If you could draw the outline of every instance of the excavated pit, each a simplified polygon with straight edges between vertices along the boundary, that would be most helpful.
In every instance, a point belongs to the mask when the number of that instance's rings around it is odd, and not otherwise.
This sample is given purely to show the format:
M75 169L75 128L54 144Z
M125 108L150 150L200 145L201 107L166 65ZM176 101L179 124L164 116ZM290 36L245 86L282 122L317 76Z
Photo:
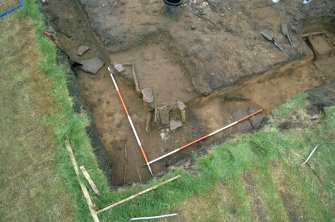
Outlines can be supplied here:
M249 17L253 14L244 6L240 9L230 0L228 5L214 4L206 8L208 16L220 24L214 15L223 17L223 21L229 20L229 25L214 26L199 17L192 18L187 12L178 12L177 18L166 18L160 13L164 4L159 1L139 1L133 1L122 4L118 1L78 1L56 0L42 6L48 20L55 30L62 45L73 62L98 57L106 64L94 75L75 68L75 78L83 104L91 114L96 130L91 139L94 147L101 141L99 160L107 175L111 175L111 182L113 186L127 185L152 178L144 166L144 162L107 69L110 64L123 64L125 71L115 74L120 89L149 160L151 160L228 124L259 108L264 108L267 114L298 92L306 90L329 82L335 79L335 29L331 13L324 19L308 11L295 15L293 31L293 48L290 47L282 35L279 39L280 43L285 46L286 51L281 52L259 35L259 27L265 27L264 23L245 25L235 17L227 18L229 14L221 15L229 7L233 10L244 13ZM247 121L152 165L155 175L160 175L178 164L190 169L193 157L205 151L213 144L218 143L235 134L252 130L261 124L260 120ZM139 89L152 87L154 100L150 107L160 107L160 118L156 118L154 112L147 131L148 104L144 103L136 89L130 63L134 63ZM170 120L181 121L182 117L176 101L183 101L186 105L186 120L180 128L172 131L169 127ZM86 45L91 48L82 56L76 55L80 45ZM264 20L259 8L254 9L255 17ZM283 5L267 13L280 14L277 10L283 10ZM273 25L278 23L278 18L274 17L267 22ZM250 38L236 37L245 33L250 34ZM321 32L316 35L302 37L303 34ZM327 0L330 8L335 8L335 3ZM312 14L313 21L306 21L306 17ZM113 22L122 26L115 29ZM176 21L177 27L169 23ZM244 29L255 28L253 32ZM201 21L204 31L199 25ZM189 28L182 29L185 24ZM258 58L259 53L265 53ZM250 40L249 45L244 42ZM115 20L120 16L120 21ZM238 1L237 5L244 1Z

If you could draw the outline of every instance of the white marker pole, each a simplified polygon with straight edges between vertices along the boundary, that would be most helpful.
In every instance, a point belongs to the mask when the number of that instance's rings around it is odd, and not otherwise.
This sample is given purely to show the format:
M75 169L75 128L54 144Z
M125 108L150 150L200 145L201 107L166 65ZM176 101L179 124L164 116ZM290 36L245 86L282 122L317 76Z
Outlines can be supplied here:
M121 93L119 89L115 79L113 75L112 71L109 66L108 69L116 90L118 94L120 100L122 104L124 110L126 114L128 120L132 129L133 133L135 136L136 140L138 144L143 157L150 172L153 177L153 174L149 163L146 155L144 151L144 149L141 143L138 135L131 118L129 114L128 110L126 106Z

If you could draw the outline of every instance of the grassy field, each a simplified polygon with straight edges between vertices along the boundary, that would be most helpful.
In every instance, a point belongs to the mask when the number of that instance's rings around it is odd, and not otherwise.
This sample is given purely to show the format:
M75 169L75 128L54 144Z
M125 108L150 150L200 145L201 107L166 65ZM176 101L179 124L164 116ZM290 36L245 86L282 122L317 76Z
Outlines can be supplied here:
M230 140L224 144L213 147L207 156L199 158L197 163L198 171L195 175L179 169L149 183L130 188L122 188L110 191L93 154L85 130L88 121L85 113L75 114L72 110L72 103L66 87L66 75L61 67L57 66L55 45L43 36L43 31L47 28L38 9L33 0L27 0L23 9L0 18L0 28L2 32L0 38L2 77L0 92L1 103L0 172L2 189L0 191L0 221L92 221L64 145L64 140L69 138L79 165L85 165L101 192L101 197L97 197L90 191L94 203L100 208L144 189L180 173L183 177L175 182L99 215L102 221L127 221L131 217L154 215L176 211L182 215L183 221L289 221L334 221L335 204L334 163L334 145L324 143L310 161L308 166L301 167L301 163L315 145L321 142L334 142L335 122L335 107L328 108L326 118L319 127L308 119L303 108L307 105L306 94L299 94L274 112L268 126L252 134L246 134ZM280 131L277 126L283 121L292 116L300 116L305 123L305 127Z
M231 158L225 170L233 172L225 177L206 193L197 194L178 205L174 209L183 215L183 221L335 221L335 187L334 178L335 166L332 162L335 156L334 148L335 128L335 107L327 108L326 117L318 129L317 123L308 125L309 121L304 128L293 129L281 132L276 127L285 116L303 116L304 112L303 106L307 101L301 93L293 99L289 101L277 110L271 120L272 124L253 134L245 135L232 140L226 144L216 147L209 156L216 155L218 149L220 153L229 151ZM307 165L300 165L318 143L323 143L310 160ZM216 167L221 167L218 163Z
M50 90L52 83L40 70L39 65L36 61L42 60L43 56L39 50L39 44L35 35L34 26L29 18L18 19L16 12L0 18L0 65L1 69L0 94L0 183L0 221L72 221L74 208L69 190L65 188L65 181L55 161L57 148L53 134L52 125L46 124L44 120L54 112L55 102Z

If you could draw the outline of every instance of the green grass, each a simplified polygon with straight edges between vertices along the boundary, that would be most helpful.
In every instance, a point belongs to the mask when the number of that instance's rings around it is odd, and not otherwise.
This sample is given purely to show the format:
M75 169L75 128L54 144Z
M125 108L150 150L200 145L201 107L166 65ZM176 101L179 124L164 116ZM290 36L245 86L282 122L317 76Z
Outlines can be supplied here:
M280 121L281 120L291 115L296 111L307 106L308 103L306 97L307 99L307 94L302 92L300 93L299 93L275 110L272 113L276 120Z
M56 153L56 145L54 141L53 132L49 126L43 123L42 119L51 112L54 102L49 90L51 83L40 71L36 60L42 59L42 55L38 50L38 43L35 37L34 27L29 19L17 19L16 12L20 12L21 9L0 18L0 59L1 75L0 90L0 185L0 221L72 221L74 208L70 192L65 187L65 182L55 161Z
M333 141L335 121L334 114L334 107L326 108L326 118L322 121L320 129L316 124L304 129L295 129L282 132L269 125L256 133L243 135L229 141L211 150L208 155L199 159L201 173L198 181L204 180L211 181L207 185L227 182L237 189L241 189L241 180L237 182L236 177L251 169L255 171L254 175L258 192L264 205L264 210L271 219L276 221L280 219L286 221L290 216L287 207L291 210L296 217L308 221L334 221L334 190L333 173L335 169L333 162L335 153L330 144L325 144L323 150L319 149L310 163L320 176L326 180L322 185L312 171L306 167L301 167L302 159L294 152L307 157L312 148L321 141L326 142ZM241 191L230 191L235 198L231 199L221 206L221 210L215 209L215 211L228 212L234 202L240 202L241 208L236 217L232 219L229 215L224 218L230 221L240 220L245 222L250 216L250 202L248 206L247 200L241 200ZM287 102L283 107L291 107L289 113L293 115L301 114L304 106L294 105L301 101L301 94ZM203 196L212 195L221 195L216 189L211 189ZM280 167L271 168L267 167L271 161L279 162ZM287 113L287 108L277 111L276 115L282 115L281 110ZM284 194L288 196L289 203L284 203ZM179 208L181 212L187 211L187 207ZM210 214L212 208L202 209ZM220 216L216 220L221 221ZM303 104L307 103L306 99Z
M294 156L292 152L297 150L306 155L306 151L310 149L311 144L317 141L325 141L334 129L335 122L334 117L334 108L327 109L327 119L320 129L314 129L289 132L281 132L274 127L268 126L253 134L246 134L230 140L223 145L219 145L211 149L208 155L198 159L198 173L194 176L180 169L161 178L152 180L147 184L132 188L122 188L118 190L109 191L106 180L98 167L96 159L92 152L89 140L85 132L88 121L86 114L75 114L72 109L72 102L68 95L66 84L66 75L61 67L57 66L55 45L43 36L43 31L47 28L44 24L43 19L36 4L31 0L27 0L24 7L19 13L19 18L26 19L28 15L35 26L35 32L41 54L39 68L48 77L49 81L47 92L52 95L54 104L49 112L41 114L39 118L43 120L43 125L53 129L57 148L57 156L56 161L64 178L74 204L74 217L76 221L92 221L64 145L64 139L69 138L79 165L85 165L101 192L101 197L97 197L91 194L94 203L100 208L142 190L177 174L183 175L181 179L144 195L139 198L116 207L100 215L101 221L127 221L131 217L156 215L174 208L179 203L194 195L208 192L212 192L213 187L225 180L231 183L231 188L234 198L230 198L232 202L238 204L237 217L241 220L251 220L251 205L245 196L245 184L240 177L249 169L264 169L270 160L278 159L289 165ZM301 196L302 203L311 208L311 218L321 218L328 219L332 217L333 206L325 205L326 198L317 199L315 190L316 184L309 186L316 181L312 179L311 173L299 168L295 173L291 182L300 188L291 191ZM292 115L307 105L306 94L299 94L274 112L275 121L280 121L288 115ZM269 207L269 211L273 211L275 215L283 215L283 204L278 195L271 196L264 192L260 194L265 202L269 202L271 198L275 198L275 202ZM262 171L256 182L270 192L278 189L275 185L262 181L269 178L269 174ZM321 164L318 168L325 178L330 176L334 167ZM9 82L8 86L15 86L30 77L14 76ZM328 181L324 189L326 193L334 196L333 181ZM4 113L9 117L2 120L4 127L8 126L15 117ZM40 196L38 200L45 201L49 198L48 193L51 189L46 189L46 194ZM334 153L330 151L328 158L333 157ZM285 170L290 170L292 166L287 166ZM295 159L292 164L296 164L298 159ZM29 113L23 113L24 116L29 116ZM304 182L300 187L298 182ZM16 191L10 190L10 194ZM5 143L10 142L4 139ZM22 140L19 145L23 145ZM218 213L221 209L216 209Z
M255 175L255 180L257 184L258 190L260 197L263 201L263 207L265 208L270 219L270 221L286 221L288 220L284 207L283 202L278 193L273 182L273 179L270 173L267 169L267 165L263 165L265 166L262 166L257 169L257 173Z

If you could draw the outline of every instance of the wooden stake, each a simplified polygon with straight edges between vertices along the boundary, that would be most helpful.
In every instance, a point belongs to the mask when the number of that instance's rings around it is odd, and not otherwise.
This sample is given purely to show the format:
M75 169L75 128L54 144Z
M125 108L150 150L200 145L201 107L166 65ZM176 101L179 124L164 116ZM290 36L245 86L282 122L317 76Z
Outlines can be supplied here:
M91 178L89 174L84 166L80 166L80 170L81 170L85 178L88 182L94 192L97 196L100 196L99 189L98 191L97 187Z
M126 179L127 169L127 165L126 164L124 168L124 172L123 181L125 185L126 183Z
M158 184L152 187L140 192L129 197L114 203L109 206L106 207L96 212L98 214L110 209L121 204L131 200L146 193L156 189L165 184L173 181L181 177L180 175L177 176L172 178Z
M137 172L140 180L141 182L142 180L140 173L139 168L137 168Z
M125 160L128 160L127 153L126 143L125 141L124 152L124 156Z
M77 178L85 199L89 208L89 210L93 219L94 222L98 222L100 221L97 215L97 212L92 208L96 205L93 204L88 191L87 189L81 181L80 182L79 175L79 171L77 163L73 153L73 151L70 144L68 140L66 140L65 143L67 149L69 153L72 164L76 174Z

